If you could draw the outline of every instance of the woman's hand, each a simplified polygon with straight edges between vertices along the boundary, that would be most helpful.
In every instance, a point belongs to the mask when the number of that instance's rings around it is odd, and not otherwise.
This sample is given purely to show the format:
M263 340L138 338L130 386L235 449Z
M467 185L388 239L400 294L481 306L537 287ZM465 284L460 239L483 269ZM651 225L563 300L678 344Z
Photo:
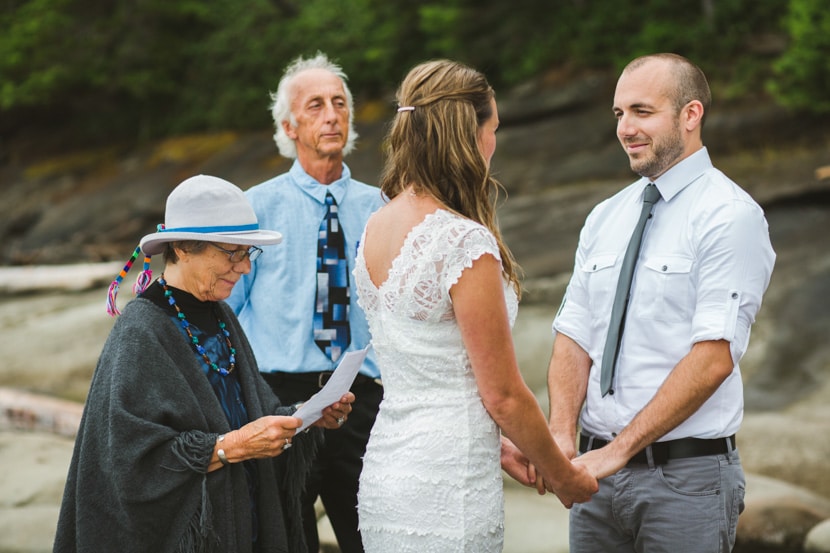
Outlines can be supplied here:
M516 446L508 439L508 438L501 436L501 465L503 470L514 479L523 485L530 487L537 486L537 480L535 468ZM542 489L539 493L544 495L544 486L542 483ZM543 479L538 479L539 483Z
M555 493L560 501L566 508L570 509L574 503L582 503L590 501L592 495L598 491L599 484L597 480L586 467L578 463L579 456L571 462L569 474L565 474L557 475L557 484L553 483L553 479L544 479L545 487L549 492Z
M208 471L222 468L223 463L219 459L217 451L222 448L228 463L236 463L251 459L256 459L277 457L290 447L292 438L302 423L301 419L289 416L264 416L249 423L237 430L225 434L221 442L217 441Z
M347 419L349 413L353 410L351 405L355 400L355 395L351 392L346 392L340 399L340 401L336 402L325 408L322 412L322 417L312 425L328 429L335 429L340 428Z

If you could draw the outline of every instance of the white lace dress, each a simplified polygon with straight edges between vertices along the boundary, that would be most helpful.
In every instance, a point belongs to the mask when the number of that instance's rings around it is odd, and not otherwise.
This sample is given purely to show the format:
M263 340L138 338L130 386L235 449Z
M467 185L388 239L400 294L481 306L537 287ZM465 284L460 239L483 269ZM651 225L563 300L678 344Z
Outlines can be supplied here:
M354 274L361 307L365 310L384 381L384 397L366 449L358 496L360 528L366 553L501 552L503 544L503 484L501 476L499 430L483 406L454 315L449 290L472 263L486 253L500 259L496 240L485 227L442 209L428 216L410 232L385 281L378 290L371 281L366 268L361 239ZM511 326L517 314L517 299L512 287L504 286Z

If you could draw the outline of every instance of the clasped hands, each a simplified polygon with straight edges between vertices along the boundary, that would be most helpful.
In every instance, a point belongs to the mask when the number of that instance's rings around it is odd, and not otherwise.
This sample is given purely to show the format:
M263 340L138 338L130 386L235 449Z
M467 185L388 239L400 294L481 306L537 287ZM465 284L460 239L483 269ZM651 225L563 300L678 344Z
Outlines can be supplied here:
M547 492L553 493L566 508L570 509L574 503L582 503L590 501L591 497L598 489L598 483L597 476L590 466L585 463L583 457L576 457L576 451L574 447L560 447L561 451L569 461L569 469L560 474L543 477L523 453L507 437L502 437L501 450L501 462L503 470L510 476L523 485L536 488L539 494L543 495Z

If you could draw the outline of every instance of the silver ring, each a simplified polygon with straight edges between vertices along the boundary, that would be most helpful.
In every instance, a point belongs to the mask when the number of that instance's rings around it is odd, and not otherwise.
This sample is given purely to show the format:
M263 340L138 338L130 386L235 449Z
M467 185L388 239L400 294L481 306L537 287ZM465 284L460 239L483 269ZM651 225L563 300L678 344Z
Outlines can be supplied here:
M293 444L290 442L289 438L285 438L285 443L282 448L282 450L286 450L292 447Z
M342 426L345 421L345 417L340 416L336 421L338 425L338 426Z

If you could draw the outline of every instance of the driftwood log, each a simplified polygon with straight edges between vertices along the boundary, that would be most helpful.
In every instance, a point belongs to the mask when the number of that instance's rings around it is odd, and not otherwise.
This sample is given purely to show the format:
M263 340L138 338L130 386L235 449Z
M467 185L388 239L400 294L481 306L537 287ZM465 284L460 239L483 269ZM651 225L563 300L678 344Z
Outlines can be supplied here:
M74 437L78 429L84 405L76 402L35 394L8 388L0 388L0 430L12 429L29 431L48 432L69 437Z
M84 264L64 265L10 266L0 267L0 294L12 294L28 292L37 292L66 290L71 291L82 291L98 286L105 286L116 278L124 264L117 262ZM132 287L132 281L127 284Z

